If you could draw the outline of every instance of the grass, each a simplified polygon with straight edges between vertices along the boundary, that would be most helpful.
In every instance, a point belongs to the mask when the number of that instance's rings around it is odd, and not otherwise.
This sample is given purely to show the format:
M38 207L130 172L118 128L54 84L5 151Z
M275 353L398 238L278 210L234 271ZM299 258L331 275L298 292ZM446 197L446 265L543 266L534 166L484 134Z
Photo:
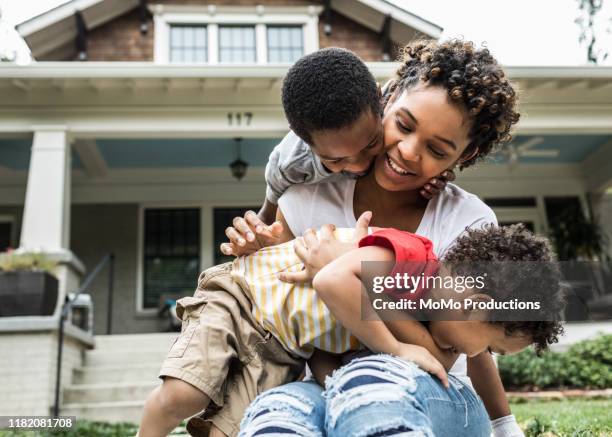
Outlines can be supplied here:
M597 437L612 436L612 399L574 399L570 400L537 400L511 403L511 408L524 430L527 437L546 436Z
M575 400L550 400L516 401L511 404L511 408L519 423L523 428L527 437L612 437L612 399L579 399ZM69 430L49 432L39 431L12 431L0 430L0 437L122 437L133 436L136 431L136 425L126 424L113 424L83 421L78 420L76 428Z

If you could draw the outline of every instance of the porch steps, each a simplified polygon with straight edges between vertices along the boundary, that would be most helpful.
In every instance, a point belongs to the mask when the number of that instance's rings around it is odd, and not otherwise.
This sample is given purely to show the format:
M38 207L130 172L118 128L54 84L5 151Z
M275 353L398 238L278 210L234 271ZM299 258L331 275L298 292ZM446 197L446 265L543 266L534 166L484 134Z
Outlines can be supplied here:
M157 377L162 362L178 333L156 333L152 334L139 334L95 336L95 349L85 352L84 365L73 370L72 381L63 387L63 395L61 411L62 415L72 415L82 419L115 423L124 421L139 424L146 397L162 382Z

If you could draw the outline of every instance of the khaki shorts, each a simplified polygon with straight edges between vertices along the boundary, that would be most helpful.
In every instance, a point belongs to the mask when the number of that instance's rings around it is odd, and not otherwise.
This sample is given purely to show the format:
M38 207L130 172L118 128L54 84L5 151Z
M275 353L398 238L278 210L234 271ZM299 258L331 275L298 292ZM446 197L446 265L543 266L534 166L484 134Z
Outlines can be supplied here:
M188 431L195 435L206 435L205 431L200 432L203 421L210 421L228 436L237 435L244 411L257 395L266 390L294 380L298 377L304 366L304 361L289 354L274 337L260 326L252 316L250 298L231 277L231 262L201 272L194 297L186 297L177 301L177 314L182 320L182 331L170 349L159 373L160 379L168 376L182 380L198 388L210 398L211 404L204 412L190 420Z

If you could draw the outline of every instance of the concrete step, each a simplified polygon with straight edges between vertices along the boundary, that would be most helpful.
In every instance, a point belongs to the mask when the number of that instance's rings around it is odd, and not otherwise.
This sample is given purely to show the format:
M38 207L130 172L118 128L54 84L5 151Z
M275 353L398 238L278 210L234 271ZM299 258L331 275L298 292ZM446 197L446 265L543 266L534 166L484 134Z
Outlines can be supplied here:
M64 388L63 400L65 404L85 404L97 402L137 401L145 400L148 395L159 385L157 382L152 382L138 383L128 382L126 383L117 383L111 384L107 383L99 384L87 384L71 385Z
M76 416L77 420L84 419L94 421L100 421L112 423L126 422L130 423L139 424L141 418L145 400L137 401L126 401L104 402L64 404L61 409L61 415L72 416Z
M85 355L84 366L89 367L129 365L144 363L161 365L168 352L168 347L153 349L127 349L123 350L119 349L112 351L95 349L90 351L87 351Z
M99 384L103 383L148 382L153 383L161 380L157 378L161 365L161 361L157 363L147 364L119 365L114 365L91 367L84 367L74 368L72 384Z
M110 335L95 335L95 350L136 349L146 348L144 349L152 349L159 348L167 350L179 333L146 333L142 334L132 334Z

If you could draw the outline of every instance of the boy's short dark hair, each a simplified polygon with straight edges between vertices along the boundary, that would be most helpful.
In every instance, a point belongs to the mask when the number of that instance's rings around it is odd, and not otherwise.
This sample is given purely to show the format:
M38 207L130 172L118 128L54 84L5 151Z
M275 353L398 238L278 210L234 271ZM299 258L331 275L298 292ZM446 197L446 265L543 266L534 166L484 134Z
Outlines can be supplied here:
M489 322L503 326L507 335L522 334L530 337L538 352L547 349L549 344L556 343L563 330L560 319L565 303L565 295L559 265L547 238L536 236L527 229L523 223L504 227L486 226L481 229L469 229L446 254L444 262L458 267L461 273L480 274L484 273L487 277L486 282L491 288L485 292L497 301L510 301L515 298L524 301L538 301L542 303L540 312L536 315L539 320L510 320L506 317L496 317L496 312L492 312ZM476 267L477 271L466 272Z
M333 47L319 50L301 58L290 68L283 82L282 101L286 117L292 130L303 140L312 145L312 132L331 129L333 130L345 127L356 121L367 109L379 116L381 109L380 98L376 81L366 65L358 56L347 50Z

